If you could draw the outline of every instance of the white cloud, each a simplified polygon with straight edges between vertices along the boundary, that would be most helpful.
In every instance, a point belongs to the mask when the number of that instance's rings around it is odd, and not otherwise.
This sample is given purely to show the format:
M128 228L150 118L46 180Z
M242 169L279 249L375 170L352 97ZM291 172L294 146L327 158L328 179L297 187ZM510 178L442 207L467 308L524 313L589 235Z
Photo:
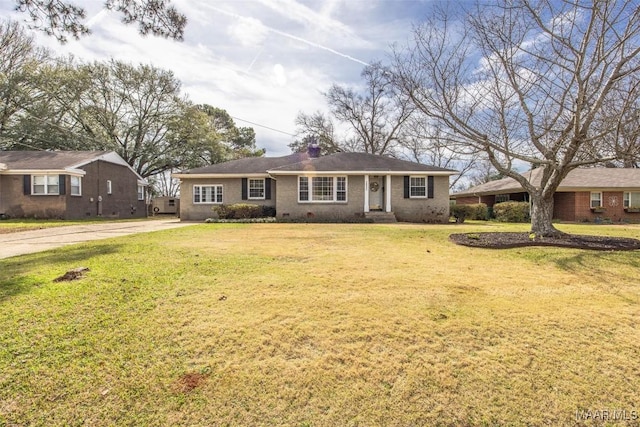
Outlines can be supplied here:
M310 112L327 109L322 93L333 83L356 85L363 66L372 59L383 57L390 43L402 34L408 35L414 14L407 6L421 4L419 0L403 0L401 8L396 1L311 0L306 1L284 0L172 0L175 7L188 16L184 42L138 36L136 25L128 26L121 23L119 14L102 10L103 0L88 0L81 5L86 6L93 34L78 41L71 40L65 45L60 45L52 38L39 34L37 40L62 56L70 54L84 61L117 59L135 64L144 63L171 70L182 83L183 92L195 103L206 103L226 110L234 117L293 134L295 130L294 120L299 111ZM237 120L238 125L255 127L258 146L266 148L268 155L283 155L289 152L287 145L293 140L291 136ZM0 1L0 11L19 19L25 19L24 14L16 14Z
M243 46L253 46L261 44L264 41L268 34L267 28L258 20L254 18L250 18L240 17L228 27L228 33L232 38L234 40L238 41Z
M273 79L278 86L285 86L287 82L287 79L284 68L281 64L276 64L273 68Z

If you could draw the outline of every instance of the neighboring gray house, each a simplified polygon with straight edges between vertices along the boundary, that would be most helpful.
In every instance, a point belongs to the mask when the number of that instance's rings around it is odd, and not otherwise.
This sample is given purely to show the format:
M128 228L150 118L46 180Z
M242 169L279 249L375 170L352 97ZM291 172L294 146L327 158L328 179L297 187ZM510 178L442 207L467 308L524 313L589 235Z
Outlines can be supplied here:
M449 221L449 176L458 173L452 170L381 156L363 153L337 153L325 156L315 157L304 152L281 157L246 158L181 172L173 175L180 180L181 192L180 216L182 220L202 220L215 216L212 207L222 204L249 203L273 207L278 218L345 220L368 217L383 220L436 223Z
M600 218L606 218L616 221L629 221L636 222L640 221L640 168L579 168L571 171L560 184L554 196L554 219L569 221L594 221ZM457 204L470 204L483 203L490 207L498 203L508 201L529 201L529 196L514 178L504 178L499 180L489 182L452 194L451 198L455 200ZM539 168L521 174L534 184L539 184L543 170Z
M0 151L0 216L16 217L75 219L96 217L133 218L146 216L146 192L147 182L138 174L114 151Z

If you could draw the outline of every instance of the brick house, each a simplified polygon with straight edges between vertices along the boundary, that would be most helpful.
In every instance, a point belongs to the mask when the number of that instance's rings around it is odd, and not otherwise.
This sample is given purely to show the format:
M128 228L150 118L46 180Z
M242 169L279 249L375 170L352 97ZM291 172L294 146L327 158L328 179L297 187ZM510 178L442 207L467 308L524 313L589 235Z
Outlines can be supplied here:
M640 221L640 169L632 168L581 168L572 170L561 183L554 197L554 219L569 221L594 221L606 218L615 221L629 221L636 222ZM505 178L476 186L464 191L454 193L451 197L458 204L467 204L484 203L490 207L497 203L508 201L528 201L529 197L517 181L511 178ZM540 182L542 169L536 169L522 174L533 183Z
M313 218L339 221L367 217L380 221L436 222L447 222L449 217L449 176L458 173L452 170L366 153L337 153L319 157L311 149L309 153L298 153L281 157L246 158L185 171L172 175L180 180L181 195L180 216L182 220L202 220L215 216L212 207L223 204L250 203L274 208L277 217L294 219Z
M146 192L147 182L138 174L114 151L0 151L0 215L13 218L44 218L77 219L94 217L137 218L146 216Z

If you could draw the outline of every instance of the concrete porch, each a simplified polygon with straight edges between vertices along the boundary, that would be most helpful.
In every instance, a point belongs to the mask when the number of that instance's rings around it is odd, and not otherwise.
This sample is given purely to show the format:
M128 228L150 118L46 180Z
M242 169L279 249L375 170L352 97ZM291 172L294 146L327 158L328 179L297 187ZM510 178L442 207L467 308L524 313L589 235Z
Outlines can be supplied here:
M393 212L375 211L364 212L365 218L373 220L374 223L397 223L397 218Z

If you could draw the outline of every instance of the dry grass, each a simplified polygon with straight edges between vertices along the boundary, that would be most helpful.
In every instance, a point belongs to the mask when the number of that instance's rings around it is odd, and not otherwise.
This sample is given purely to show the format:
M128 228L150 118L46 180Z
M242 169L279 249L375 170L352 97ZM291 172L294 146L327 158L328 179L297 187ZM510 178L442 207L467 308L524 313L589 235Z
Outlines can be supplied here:
M0 261L0 425L288 425L292 426L379 425L603 425L598 420L576 421L576 411L626 410L627 419L640 409L640 331L637 326L640 313L640 259L637 252L604 253L566 249L532 248L497 251L459 247L446 240L449 233L494 230L519 231L526 226L468 224L464 226L255 224L247 225L204 225L89 244ZM565 231L583 234L605 233L640 238L640 226L559 226ZM79 265L91 268L84 280L56 283L52 279ZM639 425L635 419L615 425Z

